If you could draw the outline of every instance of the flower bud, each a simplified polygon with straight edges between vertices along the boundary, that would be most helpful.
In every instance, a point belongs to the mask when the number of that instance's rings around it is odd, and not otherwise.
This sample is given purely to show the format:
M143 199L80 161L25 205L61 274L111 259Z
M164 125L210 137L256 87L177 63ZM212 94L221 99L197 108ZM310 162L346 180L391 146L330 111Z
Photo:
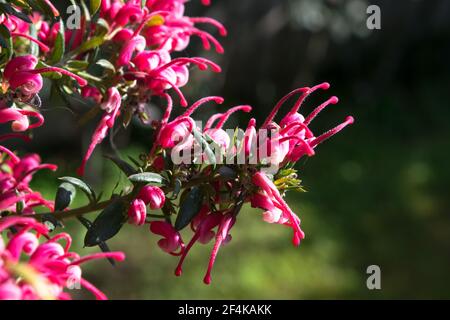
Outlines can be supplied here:
M149 204L151 209L153 210L162 208L165 202L165 196L163 191L159 188L155 186L144 186L140 191L137 198L142 199L142 200L145 204Z
M145 224L146 216L146 205L143 200L139 199L134 199L130 205L128 212L128 223L140 226L144 224Z

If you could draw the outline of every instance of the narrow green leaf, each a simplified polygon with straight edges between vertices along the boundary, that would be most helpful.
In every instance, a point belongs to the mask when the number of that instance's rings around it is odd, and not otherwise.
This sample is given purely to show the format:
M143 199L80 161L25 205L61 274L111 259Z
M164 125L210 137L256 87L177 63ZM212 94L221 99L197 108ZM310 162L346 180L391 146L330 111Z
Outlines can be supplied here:
M80 54L95 48L100 46L101 45L102 45L105 40L104 36L96 36L83 43L76 51L75 53L78 54Z
M93 190L88 184L81 180L77 178L73 177L66 177L68 176L59 178L59 180L70 183L71 184L83 191L89 199L91 201L97 200L96 199L95 193Z
M13 44L9 29L3 24L1 24L0 27L0 46L5 49L6 53L6 57L9 59L12 57L13 53Z
M117 198L99 214L90 227L87 232L84 241L84 245L88 247L99 245L115 236L119 232L126 220L125 214L126 208L125 203L119 198Z
M69 60L67 63L67 69L73 72L79 72L88 68L89 64L87 61L81 60Z
M131 182L139 183L156 184L162 184L164 178L160 175L156 173L144 172L145 173L134 174L128 177Z
M128 163L125 161L115 156L108 155L104 156L114 162L115 165L128 176L132 175L136 173L136 169Z
M97 64L104 68L108 70L110 70L115 73L116 71L116 70L113 64L109 61L105 59L101 59L96 62L96 64Z
M37 57L38 55L39 57L39 51L40 49L38 45L34 42L30 42L30 54ZM30 36L34 38L37 38L37 29L35 25L34 24L30 24L29 30L30 32Z
M196 215L200 212L202 205L204 196L201 188L196 186L191 189L184 199L180 205L180 207L175 224L175 230L181 230L189 224Z
M16 9L9 4L5 3L0 3L0 11L1 11L10 15L13 15L22 20L28 23L32 23L32 22L28 16L26 14L16 10Z
M94 16L97 12L99 9L101 4L101 0L90 0L90 12L91 16Z
M59 24L59 28L55 41L54 46L49 62L50 64L54 64L58 62L63 58L65 51L65 38L64 23L62 19L60 19Z

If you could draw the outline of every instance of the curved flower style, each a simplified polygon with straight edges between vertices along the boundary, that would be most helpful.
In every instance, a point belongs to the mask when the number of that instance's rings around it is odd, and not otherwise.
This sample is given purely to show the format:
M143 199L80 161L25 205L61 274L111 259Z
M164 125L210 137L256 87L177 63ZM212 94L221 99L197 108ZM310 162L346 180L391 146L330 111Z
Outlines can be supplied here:
M75 285L80 285L92 292L97 299L106 299L105 295L89 282L82 277L82 272L80 265L88 261L101 258L108 258L121 261L126 257L120 252L98 253L82 257L75 253L69 251L72 241L70 236L64 232L50 238L46 227L30 218L16 217L7 217L0 220L0 235L8 230L14 230L9 232L9 238L5 244L0 236L0 300L61 299L70 299L70 294L62 290L66 288L73 289ZM40 243L39 239L41 235L45 237L45 241ZM66 241L64 246L59 243L60 239Z
M20 214L29 215L34 213L34 208L38 206L44 206L53 211L53 202L44 199L41 194L32 190L29 186L33 174L37 171L44 169L56 170L57 166L50 164L41 164L41 158L36 154L31 154L21 158L18 157L4 147L0 147L0 152L6 152L10 158L4 161L5 157L0 157L0 211L7 211ZM17 208L20 208L19 213Z
M6 80L10 89L20 92L19 98L23 101L27 101L29 100L42 89L43 84L42 73L55 72L68 76L76 80L81 87L87 85L87 81L84 79L66 70L56 67L46 67L38 69L35 69L39 59L32 55L25 55L23 56L19 56L9 61L4 70L3 74L4 80Z

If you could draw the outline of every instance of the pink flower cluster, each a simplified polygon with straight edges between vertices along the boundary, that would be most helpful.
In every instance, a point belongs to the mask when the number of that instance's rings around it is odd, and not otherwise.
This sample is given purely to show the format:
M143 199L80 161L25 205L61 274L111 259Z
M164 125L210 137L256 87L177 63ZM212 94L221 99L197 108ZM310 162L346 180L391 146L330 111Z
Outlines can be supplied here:
M260 165L266 160L260 156L259 148L266 148L272 164L277 164L277 171L289 162L297 162L302 156L313 156L318 145L339 132L348 125L353 123L353 119L350 115L343 123L317 137L313 133L309 127L312 120L325 108L330 105L338 102L337 97L331 97L312 111L306 118L298 112L303 102L310 94L319 89L327 90L330 86L327 82L311 88L307 87L294 90L279 101L258 131L256 129L256 121L251 119L245 132L242 146L248 161L252 154L252 148ZM200 213L195 217L191 224L194 234L189 243L185 245L179 232L168 222L151 222L150 230L154 233L164 237L158 243L163 250L173 255L180 255L180 261L175 272L178 277L182 272L182 265L189 251L196 242L207 243L215 237L215 242L204 280L208 285L211 281L211 273L219 248L231 239L229 233L236 220L236 215L233 210L215 211L208 206L204 206ZM254 171L251 180L253 190L239 191L252 206L264 210L263 217L264 221L289 226L293 231L293 245L298 246L305 235L300 226L300 219L290 208L271 178L264 171ZM173 149L178 148L189 149L194 147L194 140L192 133L196 126L194 120L190 117L193 112L204 103L211 101L221 104L224 100L219 97L210 97L202 99L194 104L184 113L173 120L169 121L172 108L171 98L167 96L168 106L156 139L156 146L166 149ZM208 121L203 131L209 134L215 142L230 152L237 152L237 148L228 149L230 141L227 133L221 128L233 112L240 111L250 112L251 107L243 105L232 108L225 112L213 115ZM281 120L279 125L273 119L281 107L287 100L297 94L301 94L293 107ZM221 200L220 193L222 187L228 190L233 190L233 182L228 182L223 185L215 184L216 196L216 205L220 204ZM270 129L273 134L267 135L265 129ZM140 221L145 221L143 216ZM213 127L214 122L218 123Z
M106 299L105 295L89 282L82 277L82 272L80 265L88 261L101 258L108 258L120 261L124 260L124 254L119 252L99 253L81 257L77 253L69 251L72 241L70 236L64 232L49 238L47 228L33 219L22 217L7 217L0 220L0 301L2 300L71 299L70 293L64 292L64 288L76 289L82 286L93 293L97 299ZM8 238L5 243L1 234L8 232ZM65 241L64 245L60 244L60 240ZM45 241L39 240L45 237Z
M30 154L20 158L13 152L4 146L0 144L0 212L5 211L27 215L33 214L35 206L44 206L53 211L53 202L44 199L40 193L32 190L29 186L32 177L35 172L44 169L49 169L55 171L57 167L51 164L42 164L40 156L36 154ZM43 124L43 117L36 112L6 107L0 110L0 123L5 123L12 122L11 127L13 131L23 131L37 127ZM0 142L13 138L19 138L28 141L28 136L20 133L9 133L11 134L0 135ZM37 122L30 124L29 117L37 118Z
M108 22L110 26L109 34L112 38L112 42L118 47L118 54L110 58L117 68L122 70L123 78L116 79L117 84L126 81L136 81L136 85L130 89L134 92L139 92L136 105L148 103L152 96L166 96L167 90L172 89L179 95L182 106L187 106L187 102L180 88L186 85L189 79L189 65L194 64L201 70L205 70L209 67L215 72L222 71L218 65L204 58L198 57L181 57L173 59L170 55L176 51L182 51L188 46L191 36L199 36L206 49L210 49L210 42L214 44L218 52L224 52L217 40L210 34L197 28L197 24L207 23L216 26L222 36L226 35L226 29L217 21L210 18L192 18L184 16L184 6L185 0L163 0L147 1L145 8L141 8L141 1L136 0L124 2L117 0L103 0L101 5L100 16ZM96 146L106 137L108 129L112 128L121 106L121 95L116 87L112 87L108 91L106 96L101 100L99 91L94 88L87 88L82 92L84 97L90 97L97 101L104 101L102 105L106 104L113 107L105 109L106 113L95 130L92 140L79 171L80 176L84 174L86 163Z
M285 181L295 188L300 186L294 169L289 166L303 158L315 155L317 146L354 122L350 115L339 125L318 136L310 127L312 122L323 109L338 102L337 97L331 97L306 116L299 112L305 99L316 90L327 90L330 85L326 83L294 90L280 100L259 128L254 118L250 119L242 138L231 137L223 127L235 112L251 112L251 105L239 105L210 117L202 128L193 118L193 112L211 102L222 104L224 99L218 96L205 97L190 105L181 90L189 81L191 66L203 70L222 71L218 65L206 58L181 56L193 37L199 39L208 51L212 46L220 54L224 49L213 35L198 27L204 23L214 27L222 37L227 33L222 24L211 18L185 16L185 0L148 0L144 7L141 0L102 0L98 15L103 21L101 26L83 16L79 30L64 30L66 48L70 57L54 63L52 55L63 27L62 23L48 23L40 13L34 13L29 17L37 29L36 37L31 36L29 25L13 15L0 14L0 22L8 29L15 48L31 42L40 48L39 57L23 52L12 52L11 57L3 66L0 90L0 124L8 124L13 132L0 137L0 142L11 138L30 139L23 133L45 123L42 115L28 107L44 86L43 76L56 73L69 90L97 103L99 120L78 171L78 175L84 175L86 165L95 150L122 117L124 126L135 113L156 130L152 150L142 158L143 165L133 160L141 173L161 177L161 188L132 180L134 187L117 197L129 207L117 218L120 228L126 216L129 223L138 226L149 225L150 232L160 237L157 244L164 252L180 258L174 274L181 276L187 255L196 243L206 244L214 242L204 278L206 284L211 283L211 273L220 248L231 241L231 231L244 202L263 211L263 221L289 227L293 233L292 243L297 247L305 237L300 219L284 200ZM64 233L50 237L45 226L37 222L36 207L43 206L54 212L54 204L29 187L34 172L44 169L56 170L56 166L42 163L38 154L21 156L0 144L0 274L0 299L67 299L71 297L64 289L78 283L94 293L99 300L106 297L81 276L80 263L97 258L123 260L124 255L118 252L93 254L82 258L70 251L71 237ZM180 223L171 224L171 216L184 202L173 203L175 197L207 186L209 196L201 195L196 205L199 212L192 213ZM191 162L178 164L167 160L169 153L193 151L195 160L210 160L211 154L200 148L200 154L195 154L197 149L208 143L218 146L220 161L215 166L190 166ZM82 45L91 40L101 41L103 62L93 61L108 70L100 78L80 71L94 60L91 49ZM81 181L90 203L68 216L75 216L106 208L115 201L116 195L103 202ZM166 105L161 119L154 119L143 111L155 96L162 98ZM296 100L291 110L276 123L275 118L283 105L294 96ZM185 111L173 118L174 103L170 93L173 89ZM232 164L228 168L220 167L228 157L237 157L243 154L243 163ZM188 224L193 236L185 243L180 232ZM49 0L44 0L56 17L59 13ZM287 168L293 173L286 177L279 173ZM232 171L228 176L223 175L218 168ZM161 208L164 215L150 213ZM175 193L172 187L177 183L179 191ZM105 32L98 37L99 27ZM65 215L67 210L54 215ZM166 195L177 194L172 198Z

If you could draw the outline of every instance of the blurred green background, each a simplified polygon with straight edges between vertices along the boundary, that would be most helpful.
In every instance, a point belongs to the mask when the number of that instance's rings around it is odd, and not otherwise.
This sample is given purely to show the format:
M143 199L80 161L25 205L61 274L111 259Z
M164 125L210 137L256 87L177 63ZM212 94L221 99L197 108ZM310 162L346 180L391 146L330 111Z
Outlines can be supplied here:
M228 106L245 103L254 105L254 114L260 123L279 99L292 89L328 81L333 85L329 91L315 94L302 108L305 114L331 95L339 95L340 103L323 112L313 124L313 130L319 134L351 114L356 118L356 124L318 148L316 156L298 164L307 193L290 193L287 199L301 219L306 238L298 249L292 246L290 229L262 222L261 212L246 207L232 230L233 241L221 249L213 273L213 283L207 286L202 283L212 245L196 246L186 260L183 277L178 278L172 275L178 259L162 253L156 245L157 237L150 234L147 227L126 226L109 244L112 249L125 251L128 259L113 269L105 260L90 264L85 271L85 276L114 299L214 299L403 298L449 298L450 294L450 125L449 91L450 85L450 2L443 0L372 1L381 7L382 30L369 31L366 27L368 1L362 0L212 0L212 7L201 7L196 0L187 4L187 16L212 16L223 21L230 31L223 41L226 52L224 56L202 52L198 38L184 55L205 55L223 66L223 73L219 75L196 71L191 72L191 82L183 90L191 102L206 95L223 95ZM60 164L57 174L39 173L33 183L35 188L42 188L46 196L53 199L57 184L56 177L75 172L94 126L76 127L77 116L66 110L64 102L52 101L43 106L48 124L35 132L33 145L21 145L21 150L40 151L45 161ZM125 181L117 170L103 158L100 147L90 163L87 179L99 189L112 190L117 181ZM135 123L132 130L120 132L115 139L123 155L137 155L151 148L151 131ZM371 264L379 265L382 273L381 290L368 290L366 268ZM66 226L75 233L74 246L81 250L84 230L73 221ZM220 108L208 107L196 115L202 119ZM230 125L245 125L249 117L232 118ZM83 200L81 194L77 199L80 205ZM105 142L103 153L109 148Z

